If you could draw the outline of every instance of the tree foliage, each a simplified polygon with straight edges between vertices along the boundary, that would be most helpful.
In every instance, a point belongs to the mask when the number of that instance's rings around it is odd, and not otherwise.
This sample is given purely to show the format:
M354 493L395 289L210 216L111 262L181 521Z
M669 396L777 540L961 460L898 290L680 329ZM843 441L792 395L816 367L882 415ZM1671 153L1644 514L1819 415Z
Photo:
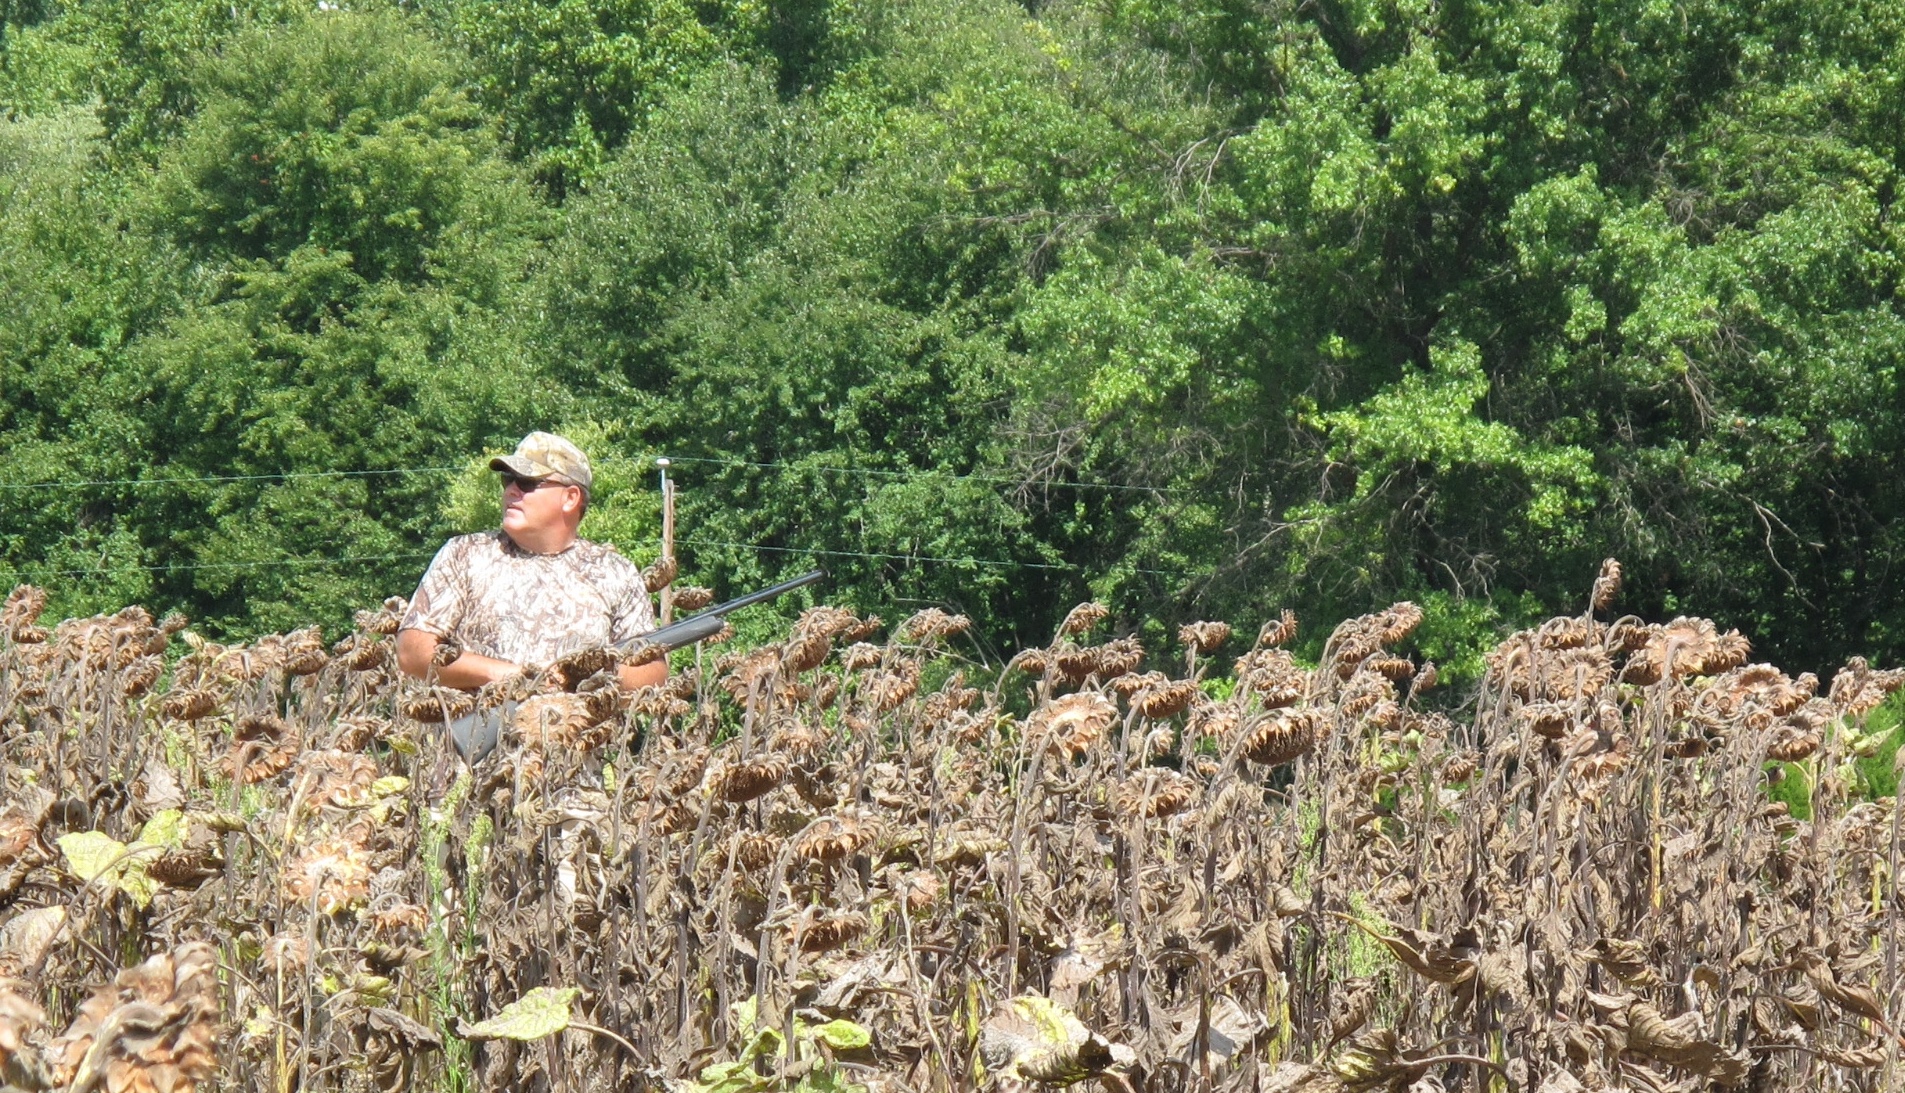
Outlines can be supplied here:
M1133 0L1088 4L532 0L311 12L263 4L7 5L0 68L0 281L19 305L0 318L3 567L65 589L72 609L139 595L245 630L405 590L436 538L477 510L454 470L539 424L580 423L631 482L589 519L636 554L652 548L651 457L675 458L689 572L738 587L824 558L861 606L937 601L986 620L989 646L1033 639L1072 598L1101 595L1129 618L1354 613L1405 596L1429 608L1418 641L1465 665L1501 625L1571 608L1602 556L1626 560L1632 610L1710 614L1799 666L1899 647L1899 229L1901 17L1893 6L1499 0L1450 6L1399 0Z

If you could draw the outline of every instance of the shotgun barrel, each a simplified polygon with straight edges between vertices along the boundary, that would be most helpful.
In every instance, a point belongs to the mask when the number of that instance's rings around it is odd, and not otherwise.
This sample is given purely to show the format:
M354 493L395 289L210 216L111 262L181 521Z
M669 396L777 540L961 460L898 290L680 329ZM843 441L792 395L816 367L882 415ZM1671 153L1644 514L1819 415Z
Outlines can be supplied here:
M724 616L736 610L772 599L795 589L823 580L827 575L824 569L815 569L794 578L722 603L695 615L639 636L628 647L657 646L671 650L703 640L718 632L724 624Z

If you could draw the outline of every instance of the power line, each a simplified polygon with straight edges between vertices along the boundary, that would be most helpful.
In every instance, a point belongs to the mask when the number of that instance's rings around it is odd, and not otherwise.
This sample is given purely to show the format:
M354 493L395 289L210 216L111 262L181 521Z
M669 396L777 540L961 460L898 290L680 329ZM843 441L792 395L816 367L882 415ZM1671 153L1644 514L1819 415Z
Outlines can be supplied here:
M414 552L386 555L333 558L271 559L236 562L201 563L42 571L33 574L27 569L15 570L20 576L49 577L99 577L141 572L158 573L312 567L426 559L434 557L436 552ZM901 561L925 564L970 565L997 568L1084 572L1086 567L1071 563L1046 563L967 557L947 557L871 551L850 551L821 548L791 547L685 537L676 542L687 545L830 557ZM1141 568L1129 571L1147 575L1172 576L1171 571Z
M274 474L219 476L160 477L125 479L12 483L0 482L0 490L16 490L50 488L79 488L274 481L320 478L343 478L459 471L462 467L403 467L385 469L297 472Z
M49 577L53 576L76 577L96 577L141 572L172 572L269 568L294 568L311 566L340 565L417 559L434 557L435 552L423 552L372 556L332 558L276 559L218 563L202 563L144 566L125 566L108 569L73 569L50 571L30 574L27 569L15 570L21 576Z
M954 558L875 552L834 550L817 548L788 547L690 538L678 538L677 543L714 547L726 547L769 552L929 563L987 566L991 567L1084 572L1086 567L1069 563L1043 563L973 558ZM1169 571L1149 569L1135 569L1130 572L1152 575L1171 576Z
M27 482L0 482L0 490L8 491L51 488L151 487L173 485L259 482L460 472L466 466L419 466L376 469L294 472L271 474L131 478ZM1028 485L1025 481L1009 477L975 474L960 474L935 470L894 470L706 457L675 456L671 462L772 470L780 472L810 471L892 479L937 479L1019 487ZM1068 482L1052 481L1037 484L1037 488L1079 489L1156 494L1189 494L1197 492L1181 488L1095 481Z
M745 467L760 469L814 471L849 474L871 477L906 478L941 478L954 481L972 481L999 485L1028 486L1024 480L1000 476L961 474L930 470L916 471L893 471L877 469L701 457L671 456L672 463L695 463ZM1038 484L1040 488L1064 488L1168 494L1191 493L1195 491L1171 487L1137 485L1125 483L1052 481Z
M427 466L246 475L167 477L10 483L0 482L0 490L53 488L138 487L183 484L232 483L460 472L466 466ZM1085 572L1085 566L1069 563L1052 563L778 546L683 537L680 543L711 547L858 559L1072 572ZM432 558L431 552L362 557L286 559L42 571L44 576L96 577L139 572L176 572L309 567ZM1025 483L1010 478L931 471L900 471L703 457L672 457L672 462L784 471L814 471L886 478L936 479L1019 486ZM1180 489L1099 482L1052 482L1053 487L1178 494L1194 492ZM1170 577L1170 570L1134 569L1129 572Z

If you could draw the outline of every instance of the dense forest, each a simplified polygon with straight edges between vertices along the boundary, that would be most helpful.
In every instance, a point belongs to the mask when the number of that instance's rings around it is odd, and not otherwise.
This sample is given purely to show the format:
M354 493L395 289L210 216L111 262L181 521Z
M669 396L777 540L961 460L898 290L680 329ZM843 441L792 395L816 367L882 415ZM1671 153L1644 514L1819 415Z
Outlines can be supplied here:
M1710 615L1794 670L1905 652L1901 270L1905 231L1893 217L1905 132L1905 6L1728 0L1116 0L1015 4L997 0L0 0L0 581L47 585L59 615L144 603L187 610L212 635L347 622L350 609L409 590L442 535L492 519L495 486L482 461L534 427L567 430L598 456L601 490L584 531L644 558L656 549L656 456L674 460L685 574L728 593L824 561L839 601L899 616L931 603L973 616L981 646L1008 653L1087 595L1166 636L1185 618L1347 617L1406 596L1426 608L1416 646L1462 676L1505 626L1576 612L1603 556L1627 564L1624 611Z

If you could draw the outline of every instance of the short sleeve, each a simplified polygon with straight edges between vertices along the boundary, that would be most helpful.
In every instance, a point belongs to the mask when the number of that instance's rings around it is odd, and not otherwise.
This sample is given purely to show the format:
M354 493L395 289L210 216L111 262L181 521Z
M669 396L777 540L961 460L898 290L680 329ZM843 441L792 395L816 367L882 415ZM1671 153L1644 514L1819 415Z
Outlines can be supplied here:
M640 570L631 563L624 561L628 574L625 593L620 599L611 618L611 644L617 647L625 647L636 639L656 628L654 607Z
M467 568L467 552L464 538L448 541L436 554L417 588L400 628L421 630L444 638L453 635L466 610Z

